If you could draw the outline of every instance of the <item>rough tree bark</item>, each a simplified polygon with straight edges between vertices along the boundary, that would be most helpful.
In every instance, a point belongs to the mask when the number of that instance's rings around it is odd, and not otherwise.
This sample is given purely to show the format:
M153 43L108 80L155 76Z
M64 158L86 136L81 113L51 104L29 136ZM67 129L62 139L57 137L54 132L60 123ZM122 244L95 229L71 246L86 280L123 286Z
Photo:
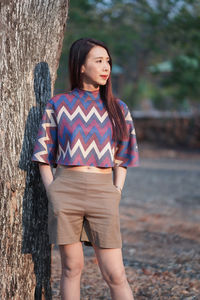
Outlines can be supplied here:
M1 32L0 49L1 53L0 72L1 81L0 86L1 103L0 112L0 180L0 273L0 299L4 300L11 299L17 300L29 299L51 299L50 276L50 248L48 244L47 227L47 201L45 192L38 173L38 167L30 161L37 129L45 103L52 94L61 51L68 8L68 0L22 0L1 0L0 7L0 18Z

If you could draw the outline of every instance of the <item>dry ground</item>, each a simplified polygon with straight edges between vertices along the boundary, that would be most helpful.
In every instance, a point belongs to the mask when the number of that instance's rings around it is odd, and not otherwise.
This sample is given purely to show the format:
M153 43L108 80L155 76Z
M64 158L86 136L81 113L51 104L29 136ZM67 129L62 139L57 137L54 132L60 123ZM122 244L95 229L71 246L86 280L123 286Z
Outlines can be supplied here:
M141 163L139 168L129 168L120 204L121 220L121 228L123 240L123 254L127 277L136 300L155 299L200 300L200 294L200 152L196 152L158 148L147 144L141 144L139 148ZM95 259L93 249L89 247L84 247L85 259L85 266L81 281L81 300L111 299L108 288L102 278ZM53 253L52 278L53 300L59 299L60 260L58 250L54 246Z

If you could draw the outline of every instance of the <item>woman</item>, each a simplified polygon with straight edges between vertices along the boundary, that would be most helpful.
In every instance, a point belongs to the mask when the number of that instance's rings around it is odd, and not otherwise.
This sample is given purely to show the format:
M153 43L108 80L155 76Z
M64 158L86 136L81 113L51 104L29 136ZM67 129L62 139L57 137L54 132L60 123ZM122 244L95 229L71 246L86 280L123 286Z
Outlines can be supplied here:
M49 201L48 210L48 227L50 243L59 245L62 266L61 285L61 299L66 300L73 300L80 299L80 280L84 262L82 243L93 246L102 275L110 289L112 299L128 300L134 298L126 278L121 251L122 246L120 230L119 213L119 203L128 167L134 167L139 165L137 144L133 122L128 107L122 100L113 97L111 83L111 73L112 63L110 53L104 43L91 38L83 38L74 42L71 47L69 57L69 65L71 88L70 92L57 95L48 101L41 123L32 159L38 162L42 179L46 189ZM51 169L53 165L57 166L54 179Z

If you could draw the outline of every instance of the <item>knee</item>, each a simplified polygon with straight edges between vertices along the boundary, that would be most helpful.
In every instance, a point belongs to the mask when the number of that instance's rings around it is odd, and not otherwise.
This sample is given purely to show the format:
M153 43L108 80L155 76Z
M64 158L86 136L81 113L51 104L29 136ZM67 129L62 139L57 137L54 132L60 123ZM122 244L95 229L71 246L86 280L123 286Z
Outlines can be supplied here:
M75 262L73 263L63 264L62 267L62 275L65 277L70 278L74 278L81 275L83 268L83 263L79 262Z
M126 277L125 270L116 270L114 271L113 271L109 273L103 274L103 277L105 281L106 281L109 286L120 286L125 285L127 281Z

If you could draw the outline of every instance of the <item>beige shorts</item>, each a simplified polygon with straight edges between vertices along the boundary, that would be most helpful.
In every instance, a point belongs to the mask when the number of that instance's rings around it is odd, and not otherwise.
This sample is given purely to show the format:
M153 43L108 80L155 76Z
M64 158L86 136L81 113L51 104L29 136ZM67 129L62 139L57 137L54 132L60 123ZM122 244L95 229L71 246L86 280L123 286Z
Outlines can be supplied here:
M112 173L97 173L74 171L62 166L58 166L56 170L55 179L49 186L47 190L48 202L48 222L49 242L52 244L64 245L62 244L70 244L81 241L90 246L93 243L99 247L106 248L121 248L122 244L120 228L119 211L119 203L121 198L121 194L113 184Z

